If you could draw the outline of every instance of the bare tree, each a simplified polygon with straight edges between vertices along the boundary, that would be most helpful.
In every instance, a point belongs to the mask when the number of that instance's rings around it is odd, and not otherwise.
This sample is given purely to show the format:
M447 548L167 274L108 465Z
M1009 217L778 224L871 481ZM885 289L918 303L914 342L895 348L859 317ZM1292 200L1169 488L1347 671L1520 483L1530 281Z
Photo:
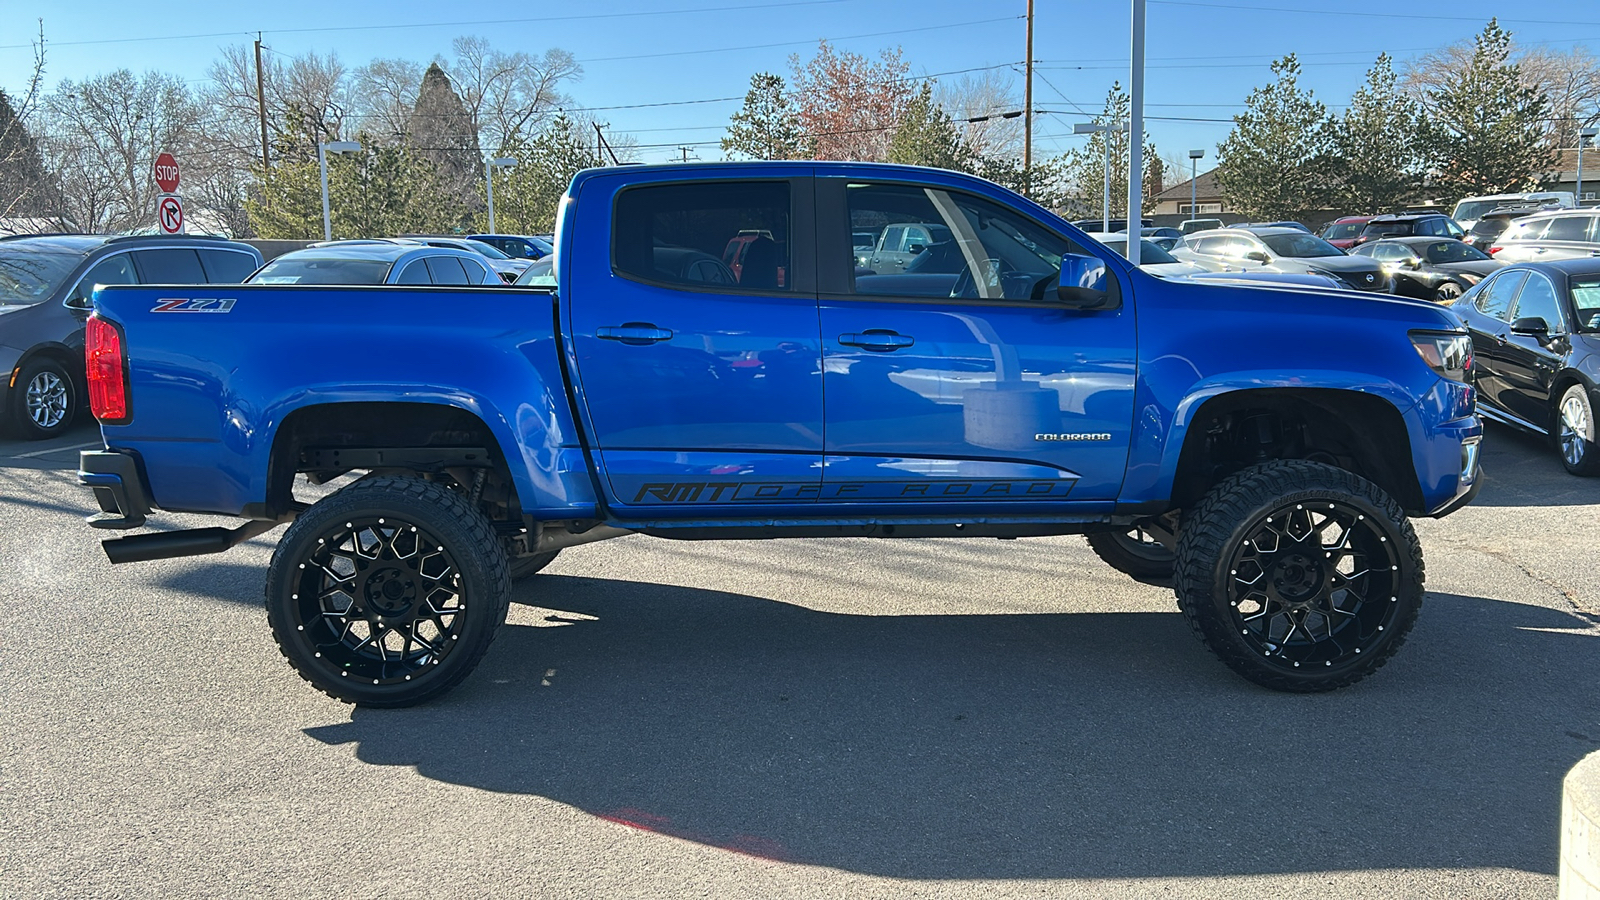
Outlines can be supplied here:
M1550 102L1552 146L1560 148L1577 146L1577 130L1600 122L1600 60L1583 46L1577 45L1565 52L1533 47L1521 55L1520 64L1525 80L1540 89Z
M14 95L0 89L0 220L16 217L44 218L53 207L52 186L47 176L36 137L29 129L29 121L35 114L40 98L45 62L44 33L41 19L38 40L33 43L34 60L30 77L22 90Z
M563 83L581 78L582 68L568 51L550 48L540 57L521 51L509 53L494 49L486 37L462 36L451 42L455 60L443 65L477 128L481 145L492 149L507 146L514 140L535 133L561 107L570 104L570 99L560 90Z
M262 68L269 137L275 160L279 154L301 159L315 157L316 142L343 139L352 102L345 69L335 53L323 57L310 52L287 59L270 51L264 59ZM257 133L258 114L257 85L253 49L245 44L226 47L210 69L211 90L206 93L209 102L226 110L236 129Z
M406 134L418 96L423 77L424 67L416 61L398 58L385 59L379 58L353 70L350 90L353 108L350 118L355 119L355 130L376 139L398 141Z
M174 76L152 71L138 77L124 68L79 83L64 79L44 103L48 136L42 143L48 163L62 187L62 216L82 228L99 231L123 231L147 226L154 220L157 189L151 170L158 152L194 144L200 133L201 112L182 81Z
M980 157L1006 159L1021 158L1025 124L1020 115L1007 118L1002 114L1020 111L1023 102L1016 94L1012 75L998 70L988 70L980 73L970 73L952 81L939 81L935 96L938 103L956 122L964 144L970 152Z

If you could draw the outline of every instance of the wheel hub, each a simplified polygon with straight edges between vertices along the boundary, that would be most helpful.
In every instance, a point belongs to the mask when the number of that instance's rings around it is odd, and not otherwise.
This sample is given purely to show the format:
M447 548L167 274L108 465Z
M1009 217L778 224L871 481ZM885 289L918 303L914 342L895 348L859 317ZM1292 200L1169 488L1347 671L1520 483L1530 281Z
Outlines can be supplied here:
M388 618L401 616L410 611L416 596L416 585L409 575L400 569L393 567L384 567L367 575L363 591L368 606L379 615Z
M1298 605L1304 605L1318 594L1326 581L1321 565L1301 553L1290 553L1274 565L1272 581L1277 592L1285 601Z

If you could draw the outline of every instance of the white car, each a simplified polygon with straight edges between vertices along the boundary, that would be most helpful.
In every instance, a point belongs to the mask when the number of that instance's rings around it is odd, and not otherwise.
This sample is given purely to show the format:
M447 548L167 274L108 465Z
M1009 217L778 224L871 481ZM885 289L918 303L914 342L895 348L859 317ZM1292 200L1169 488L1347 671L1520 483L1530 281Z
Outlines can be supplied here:
M1141 255L1140 268L1151 274L1168 277L1175 276L1180 277L1204 273L1210 271L1196 264L1180 261L1147 238L1142 238L1141 243ZM1126 232L1109 233L1103 232L1090 232L1087 236L1127 258L1128 236Z
M1525 192L1467 197L1459 200L1450 216L1468 233L1484 213L1504 206L1541 206L1554 209L1570 209L1576 207L1574 192Z

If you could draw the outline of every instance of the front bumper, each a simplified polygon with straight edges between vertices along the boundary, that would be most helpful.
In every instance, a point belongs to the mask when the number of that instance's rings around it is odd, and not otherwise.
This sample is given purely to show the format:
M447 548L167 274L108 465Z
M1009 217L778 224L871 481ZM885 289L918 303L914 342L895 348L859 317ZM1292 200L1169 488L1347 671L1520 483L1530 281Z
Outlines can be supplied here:
M110 450L80 452L79 482L93 489L97 501L102 512L86 519L92 527L123 530L143 526L152 509L147 486L141 473L137 458L132 453Z

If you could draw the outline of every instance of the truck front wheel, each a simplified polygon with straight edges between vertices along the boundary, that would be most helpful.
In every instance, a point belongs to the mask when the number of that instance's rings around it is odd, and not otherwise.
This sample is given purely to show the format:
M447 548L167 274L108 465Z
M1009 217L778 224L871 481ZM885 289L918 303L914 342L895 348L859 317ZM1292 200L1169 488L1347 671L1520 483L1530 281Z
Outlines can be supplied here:
M1423 597L1424 568L1419 541L1400 507L1376 485L1349 472L1321 463L1290 460L1266 463L1241 471L1212 488L1192 511L1179 538L1173 586L1181 609L1198 636L1225 664L1250 681L1284 692L1320 692L1350 685L1382 666L1397 651L1418 617Z
M404 707L442 695L466 678L482 658L508 610L510 583L505 552L489 521L462 496L439 484L415 478L386 476L361 480L319 501L290 526L273 555L266 584L268 620L278 645L294 669L316 688L341 701L369 707Z

